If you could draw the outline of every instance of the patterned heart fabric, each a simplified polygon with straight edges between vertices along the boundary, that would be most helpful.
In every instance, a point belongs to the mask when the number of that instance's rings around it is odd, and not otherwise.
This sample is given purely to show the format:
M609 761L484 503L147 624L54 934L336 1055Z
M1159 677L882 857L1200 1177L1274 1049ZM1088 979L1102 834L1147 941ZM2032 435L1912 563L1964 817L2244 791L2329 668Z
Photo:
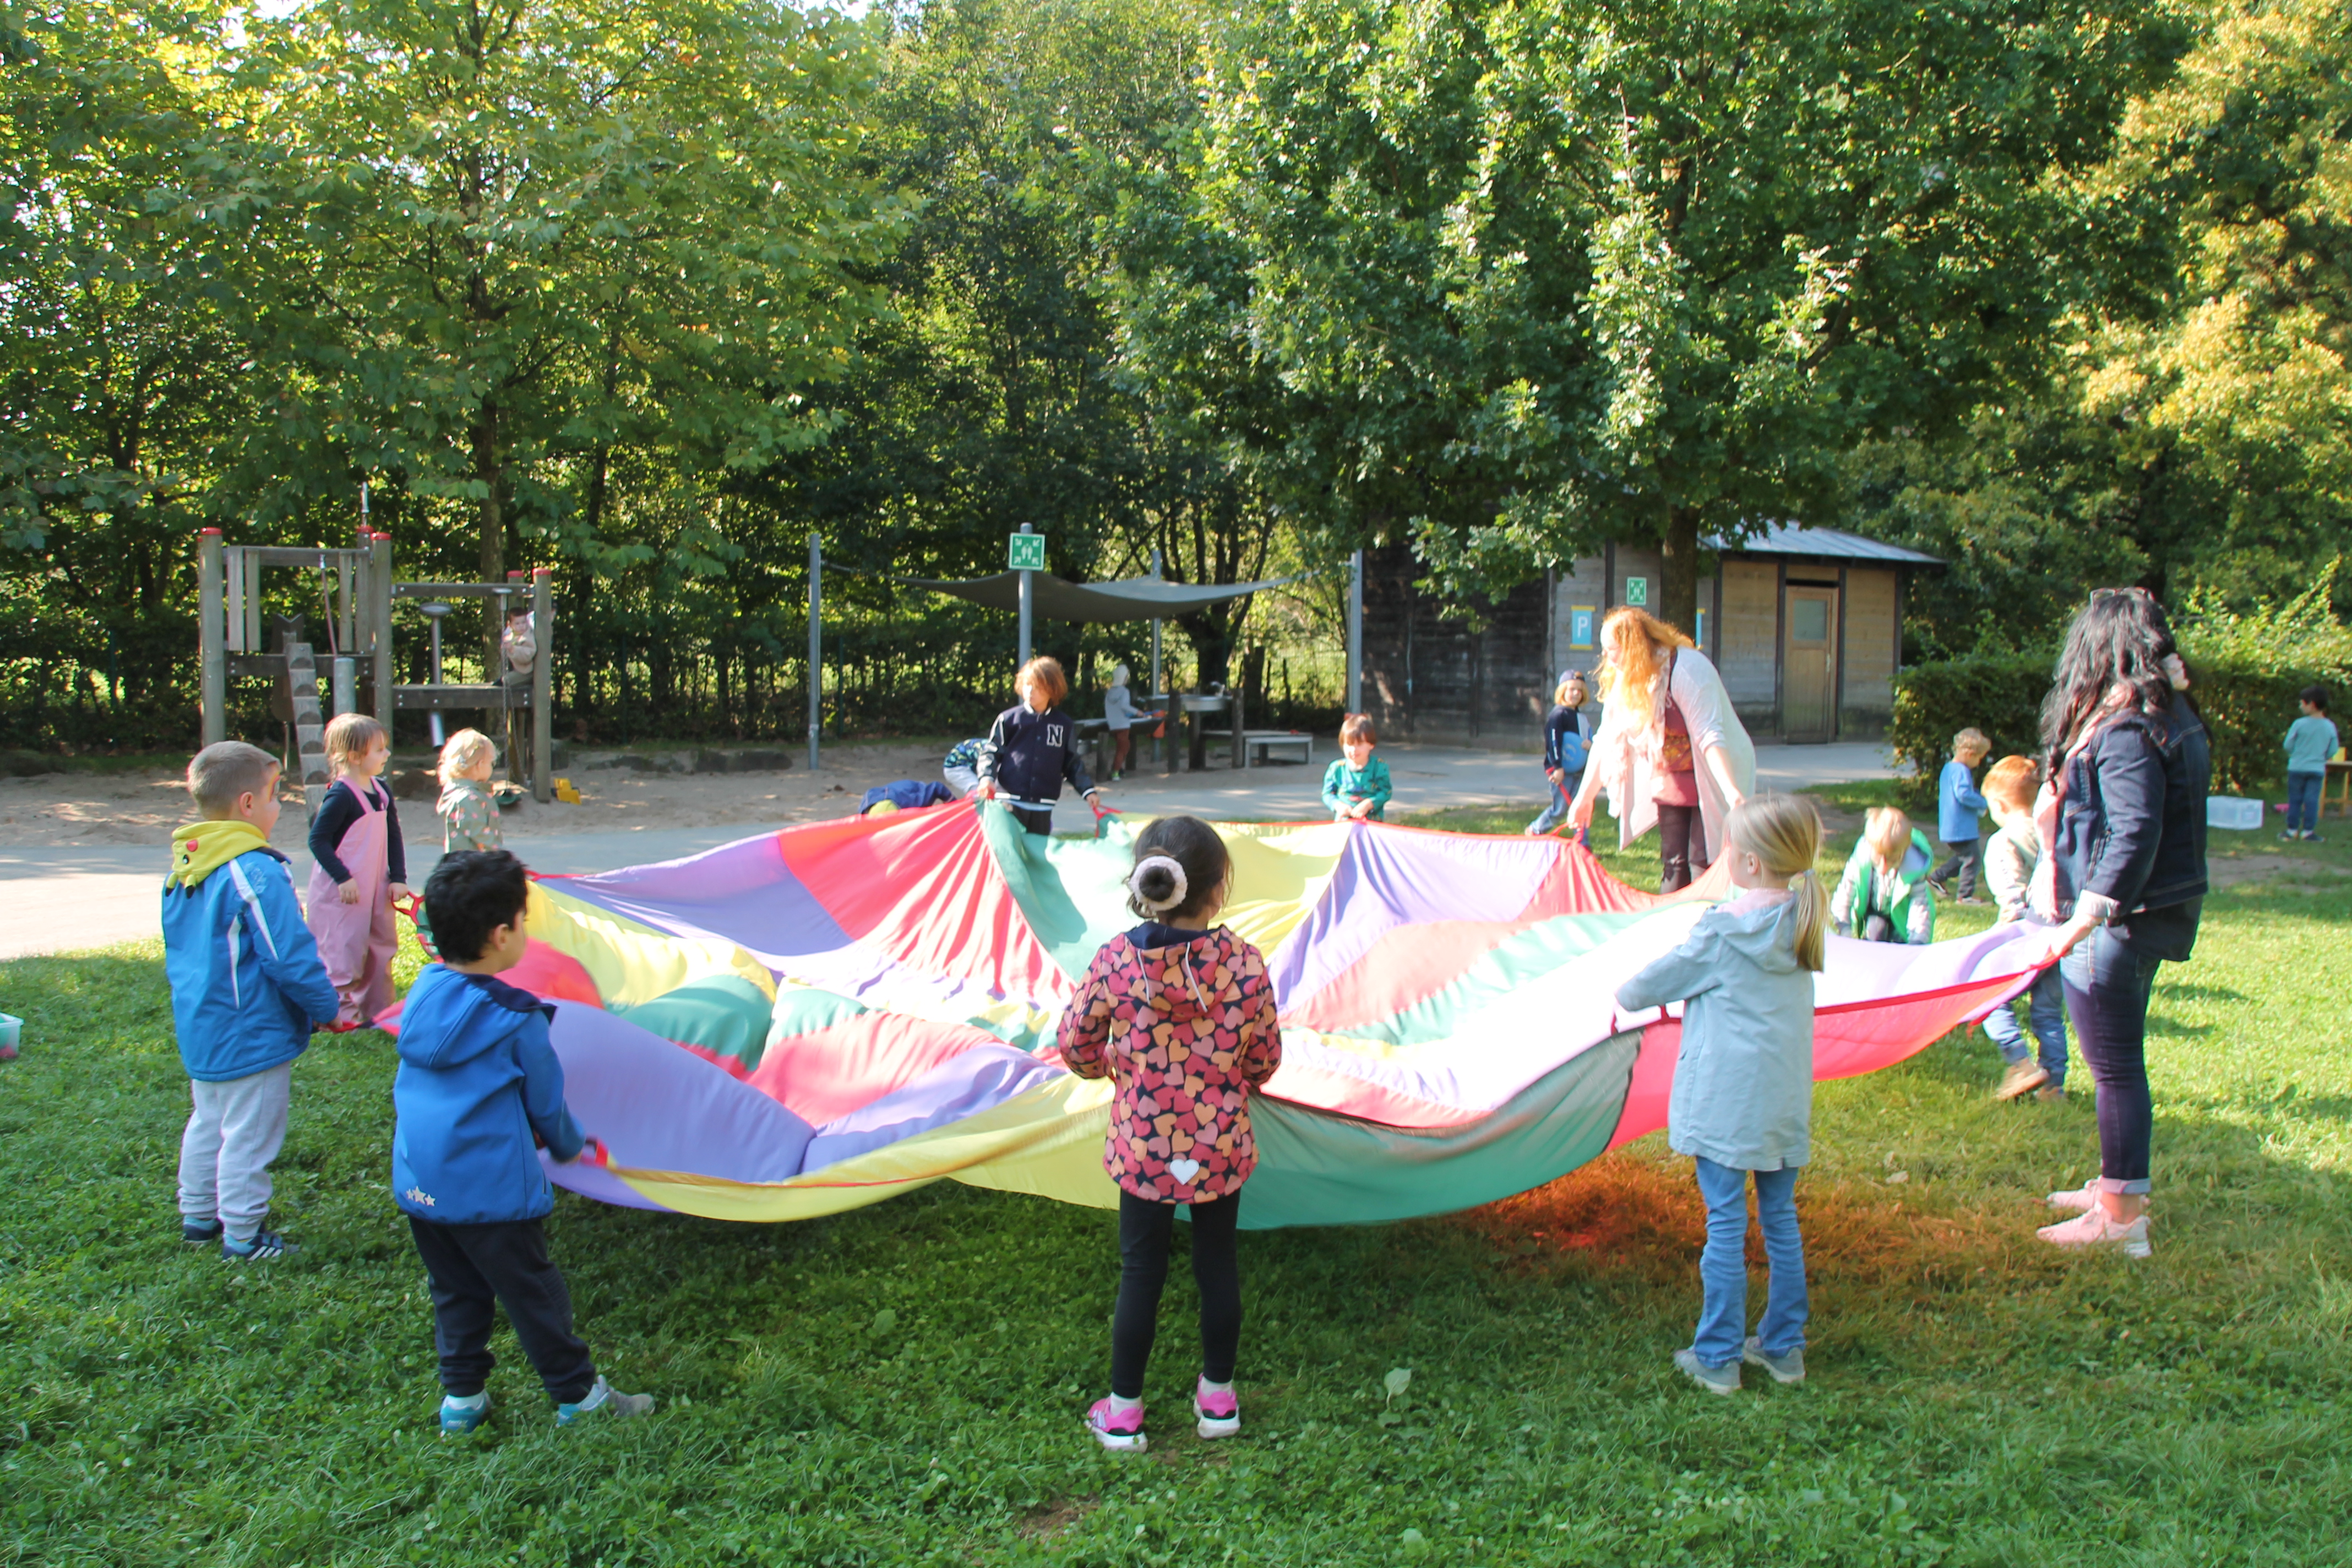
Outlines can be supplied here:
M1081 1079L1110 1079L1115 1086L1104 1169L1122 1189L1154 1203L1188 1203L1223 1197L1240 1188L1257 1163L1247 1103L1252 1090L1271 1078L1282 1061L1274 994L1264 959L1254 946L1229 930L1218 927L1189 942L1145 950L1123 933L1097 952L1060 1023L1058 1043L1064 1065Z

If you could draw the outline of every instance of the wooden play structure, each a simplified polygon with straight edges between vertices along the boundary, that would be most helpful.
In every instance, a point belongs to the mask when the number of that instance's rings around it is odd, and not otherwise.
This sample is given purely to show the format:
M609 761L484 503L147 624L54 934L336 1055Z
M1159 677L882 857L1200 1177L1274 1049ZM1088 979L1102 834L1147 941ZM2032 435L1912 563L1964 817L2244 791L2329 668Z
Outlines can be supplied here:
M205 529L200 537L201 737L206 745L226 738L228 682L235 678L279 680L289 695L302 784L314 814L329 782L322 735L331 710L369 711L390 731L398 710L482 710L498 718L487 727L505 746L508 778L528 784L536 800L551 800L552 611L550 568L511 574L506 583L405 583L395 581L391 535L362 528L352 547L236 546L226 543L218 529ZM395 599L439 600L496 597L509 615L528 609L536 647L528 669L506 669L499 680L482 683L395 682L392 613ZM315 574L328 645L323 658L311 641L282 637L269 648L261 592L262 574L272 567ZM517 742L513 720L527 710L530 721L528 751ZM348 681L332 681L335 662L351 660ZM322 702L319 679L322 663L331 676L329 698Z

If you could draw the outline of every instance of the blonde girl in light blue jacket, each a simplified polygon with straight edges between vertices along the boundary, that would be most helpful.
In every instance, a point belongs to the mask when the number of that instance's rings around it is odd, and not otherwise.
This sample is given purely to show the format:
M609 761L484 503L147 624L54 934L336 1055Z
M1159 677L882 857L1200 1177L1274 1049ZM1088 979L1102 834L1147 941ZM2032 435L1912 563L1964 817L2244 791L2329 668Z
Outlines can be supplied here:
M1754 796L1727 816L1725 858L1738 896L1701 916L1684 942L1646 967L1617 991L1617 1005L1628 1012L1686 1002L1668 1118L1670 1147L1696 1158L1697 1183L1709 1214L1702 1261L1703 1307L1693 1344L1673 1355L1675 1365L1706 1390L1727 1395L1739 1391L1742 1361L1762 1366L1783 1384L1801 1382L1808 1300L1793 1184L1808 1157L1813 1078L1814 974L1823 967L1828 901L1814 868L1822 832L1812 805L1793 796ZM1748 1190L1751 1177L1770 1272L1768 1303L1756 1335L1746 1336Z

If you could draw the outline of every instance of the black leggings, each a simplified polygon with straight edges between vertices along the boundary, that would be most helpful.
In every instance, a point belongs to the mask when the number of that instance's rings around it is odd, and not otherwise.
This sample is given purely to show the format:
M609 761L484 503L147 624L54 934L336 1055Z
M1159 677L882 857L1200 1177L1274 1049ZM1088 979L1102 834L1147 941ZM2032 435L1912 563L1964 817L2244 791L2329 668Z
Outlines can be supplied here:
M1701 807L1663 805L1656 806L1662 863L1661 893L1672 893L1690 885L1696 872L1703 872L1708 865Z
M1111 1391L1121 1399L1140 1399L1156 1331L1158 1309L1166 1278L1175 1205L1144 1199L1121 1190L1119 1244L1122 1268L1113 1322ZM1233 1380L1243 1315L1237 1262L1236 1239L1239 1191L1217 1200L1195 1205L1191 1211L1192 1268L1199 1293L1203 1373L1213 1383Z

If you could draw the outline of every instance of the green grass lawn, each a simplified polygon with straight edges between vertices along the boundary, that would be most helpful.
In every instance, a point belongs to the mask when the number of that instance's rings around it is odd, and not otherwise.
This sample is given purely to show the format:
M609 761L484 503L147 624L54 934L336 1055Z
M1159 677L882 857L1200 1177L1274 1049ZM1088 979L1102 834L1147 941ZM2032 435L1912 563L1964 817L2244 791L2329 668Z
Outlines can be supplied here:
M1106 1384L1114 1221L1106 1214L948 1184L821 1223L743 1227L560 1200L551 1228L589 1339L618 1385L663 1397L650 1421L557 1434L530 1371L502 1332L492 1422L478 1440L441 1441L424 1278L387 1192L392 1046L375 1033L323 1042L301 1060L276 1210L304 1251L278 1264L237 1268L177 1242L172 1172L186 1102L155 948L0 964L0 1007L27 1018L26 1052L0 1082L0 1563L2310 1563L2347 1562L2352 1501L2352 1075L2343 954L2352 912L2352 829L2322 848L2216 835L2217 871L2289 867L2216 891L2195 963L2163 972L2150 1040L2159 1118L2154 1259L2061 1257L2032 1239L2043 1193L2096 1170L2087 1076L2072 1104L1990 1104L1999 1058L1981 1036L1948 1037L1900 1068L1820 1090L1814 1163L1800 1188L1814 1280L1810 1383L1717 1400L1684 1386L1666 1361L1695 1318L1701 1213L1686 1168L1653 1138L1524 1196L1464 1215L1385 1226L1245 1235L1244 1435L1208 1446L1178 1419L1192 1377L1190 1279L1172 1279L1151 1384L1153 1451L1127 1460L1100 1454L1077 1422ZM1516 830L1518 812L1450 814L1422 825ZM1654 879L1643 845L1618 869Z

